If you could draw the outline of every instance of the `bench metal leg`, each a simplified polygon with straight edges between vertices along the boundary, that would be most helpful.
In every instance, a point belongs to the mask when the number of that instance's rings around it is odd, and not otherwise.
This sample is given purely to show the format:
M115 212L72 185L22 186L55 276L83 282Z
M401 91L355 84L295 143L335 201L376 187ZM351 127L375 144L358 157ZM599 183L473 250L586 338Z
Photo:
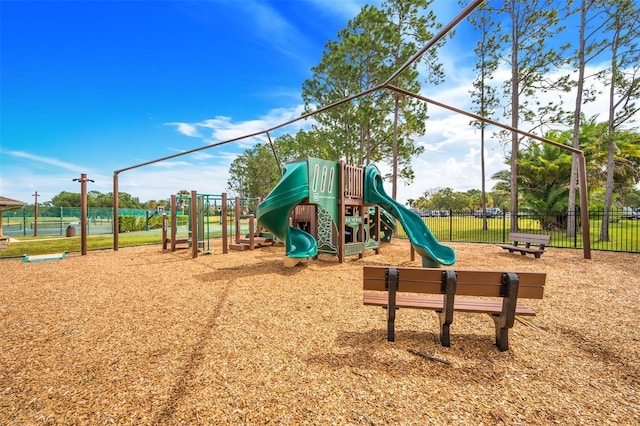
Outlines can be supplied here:
M495 322L496 336L496 345L500 351L507 351L509 347L508 338L509 328L513 327L515 320L515 315L519 285L519 277L514 273L503 273L501 295L503 297L502 312L497 315L491 315Z
M395 340L394 326L395 316L395 309L392 310L388 309L388 313L387 334L387 340L390 342L394 342Z
M508 339L509 329L508 327L502 327L500 323L502 322L500 317L494 317L496 328L496 345L500 351L507 351L509 348L509 343Z
M457 278L455 272L450 270L445 270L442 274L442 293L444 294L443 305L443 310L438 312L438 314L440 321L440 340L442 345L446 347L450 347L450 326L453 320L454 304L457 282Z
M440 341L443 347L450 347L450 322L448 323L446 322L444 313L438 313L440 320Z
M387 340L391 342L395 341L395 334L394 329L395 325L396 305L396 297L398 286L398 270L394 268L388 268L386 271L386 284L388 288L387 322Z

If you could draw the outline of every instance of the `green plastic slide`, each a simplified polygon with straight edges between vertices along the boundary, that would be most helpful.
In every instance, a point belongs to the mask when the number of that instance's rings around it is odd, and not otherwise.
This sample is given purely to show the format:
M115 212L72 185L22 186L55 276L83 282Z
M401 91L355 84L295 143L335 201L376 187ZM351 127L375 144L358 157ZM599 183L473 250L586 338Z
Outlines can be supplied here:
M438 242L420 216L414 212L406 208L388 196L384 190L382 177L376 166L372 165L365 166L364 191L365 203L372 204L377 204L390 213L398 220L400 221L416 251L423 257L423 266L452 265L456 259L456 255L453 249Z
M302 230L289 225L289 215L295 207L309 196L308 167L306 161L293 163L285 164L285 172L280 181L263 202L257 208L257 216L258 224L271 232L281 241L285 242L286 252L287 257L300 259L317 256L317 241L312 235Z

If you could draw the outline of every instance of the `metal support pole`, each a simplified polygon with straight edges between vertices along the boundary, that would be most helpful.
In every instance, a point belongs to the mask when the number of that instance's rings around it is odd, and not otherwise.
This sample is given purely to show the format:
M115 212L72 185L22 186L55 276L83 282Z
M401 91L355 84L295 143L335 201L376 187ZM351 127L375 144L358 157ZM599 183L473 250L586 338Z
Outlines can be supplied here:
M583 152L577 153L578 157L579 191L580 194L581 218L583 234L583 257L586 259L591 259L590 240L590 228L588 206L587 185L586 162L585 157Z
M34 225L33 230L34 228L34 236L35 238L38 234L38 193L37 191L32 195L35 197L34 208Z
M118 174L116 171L113 178L113 217L112 221L113 239L113 250L118 252L119 246L119 203Z
M221 219L222 235L222 244L223 244L222 248L223 254L228 254L228 206L227 193L222 193Z
M197 258L198 254L199 238L200 238L198 230L198 214L197 191L193 190L191 191L190 208L190 214L191 242L192 258Z
M94 182L93 180L87 179L87 175L83 173L79 179L73 179L73 181L79 181L81 185L81 255L86 255L87 251L87 185L87 181Z
M239 243L240 235L240 230L241 210L240 201L241 203L240 197L235 197L235 208L234 212L235 216L235 243L237 244Z
M171 196L171 216L170 247L170 251L172 252L176 251L176 246L177 224L177 197L174 193Z

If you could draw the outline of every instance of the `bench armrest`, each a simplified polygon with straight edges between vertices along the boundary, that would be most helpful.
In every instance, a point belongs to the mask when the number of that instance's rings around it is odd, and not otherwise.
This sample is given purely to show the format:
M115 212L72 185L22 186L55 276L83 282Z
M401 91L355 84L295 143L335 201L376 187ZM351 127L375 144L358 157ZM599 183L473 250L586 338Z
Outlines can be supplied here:
M508 330L513 327L515 320L515 316L519 286L519 278L516 273L508 272L503 274L502 281L502 298L503 296L502 312L497 315L492 315L496 329L496 344L501 351L508 351Z

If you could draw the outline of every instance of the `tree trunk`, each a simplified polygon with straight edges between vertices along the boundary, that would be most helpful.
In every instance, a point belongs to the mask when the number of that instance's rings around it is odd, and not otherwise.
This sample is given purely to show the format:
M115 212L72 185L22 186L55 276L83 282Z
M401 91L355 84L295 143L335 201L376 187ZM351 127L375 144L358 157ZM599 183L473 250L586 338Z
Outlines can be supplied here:
M399 99L397 94L394 94L394 119L393 130L392 153L393 158L392 165L392 197L395 201L397 198L398 167L398 127L399 105Z
M615 132L616 128L615 121L615 105L616 81L618 77L618 55L617 55L620 39L619 26L617 26L611 44L611 71L609 91L608 130L608 148L607 171L604 208L603 216L599 241L610 241L609 234L609 223L612 200L614 181L614 171L615 163L614 158L616 145L615 144Z
M615 149L614 133L610 133L608 143L608 153L607 170L605 194L604 210L603 214L602 223L599 240L602 241L610 241L609 232L610 210L611 210L614 181L614 171L615 163L614 159Z
M481 123L481 181L481 193L482 213L483 222L482 229L487 231L488 227L486 213L486 194L485 171L485 157L484 153L485 139L485 128L484 123Z
M519 42L518 37L517 20L513 13L512 22L511 73L511 126L517 130L519 121L519 89L518 48ZM510 166L511 170L510 181L510 208L511 212L510 225L510 230L515 233L518 229L518 153L519 137L516 132L512 132L511 137L511 153Z
M578 67L577 91L576 96L574 115L573 137L572 146L578 150L580 146L579 141L579 136L581 120L581 108L583 101L584 79L586 63L585 60L585 32L587 8L586 0L582 0L581 5L579 34ZM578 158L576 154L572 154L572 160L570 181L568 207L567 232L567 237L574 237L577 229L576 222L577 222L575 205L578 174Z

